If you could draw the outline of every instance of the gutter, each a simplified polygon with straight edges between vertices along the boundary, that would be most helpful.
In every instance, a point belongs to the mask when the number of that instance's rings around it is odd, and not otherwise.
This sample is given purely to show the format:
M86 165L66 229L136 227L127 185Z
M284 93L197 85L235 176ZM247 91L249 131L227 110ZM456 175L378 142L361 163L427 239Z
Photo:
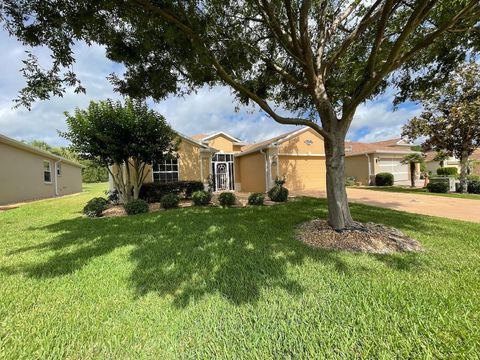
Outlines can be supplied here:
M371 182L371 163L369 154L365 154L366 158L367 156L368 168L368 184L372 183Z
M58 164L61 163L62 160L57 160L54 164L55 182L55 196L59 196L58 187Z
M265 161L265 184L266 188L265 192L268 192L269 188L268 173L268 156L264 149L261 149L260 152L261 153L264 155Z

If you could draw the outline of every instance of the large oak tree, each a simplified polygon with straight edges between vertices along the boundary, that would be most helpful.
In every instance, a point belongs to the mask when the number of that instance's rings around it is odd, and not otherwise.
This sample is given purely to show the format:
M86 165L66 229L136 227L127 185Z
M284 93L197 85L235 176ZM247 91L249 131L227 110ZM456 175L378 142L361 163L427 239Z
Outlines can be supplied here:
M86 0L82 1L50 0L15 1L4 0L1 16L9 32L31 46L46 45L52 50L54 62L52 69L41 70L34 56L28 57L24 72L28 79L27 87L20 94L19 103L27 105L36 98L47 99L53 94L61 94L65 85L75 86L78 91L84 91L70 66L74 61L71 45L78 40L105 45L109 59L125 64L127 70L122 78L111 76L116 89L131 96L163 99L169 94L183 94L203 85L225 84L231 87L241 103L255 103L278 123L309 126L322 135L325 141L329 222L334 228L341 229L353 225L344 184L344 141L358 105L382 92L390 85L398 86L398 102L408 99L412 90L439 84L447 78L450 70L469 53L478 51L480 7L478 0L221 0L118 0ZM277 108L288 109L292 116L284 116Z

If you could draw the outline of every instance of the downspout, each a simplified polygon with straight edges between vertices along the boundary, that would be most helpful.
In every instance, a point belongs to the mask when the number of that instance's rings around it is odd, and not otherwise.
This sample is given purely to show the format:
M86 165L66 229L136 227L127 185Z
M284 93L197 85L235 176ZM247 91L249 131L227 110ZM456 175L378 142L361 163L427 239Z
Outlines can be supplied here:
M371 181L372 181L371 178L371 163L370 159L369 154L365 154L366 158L367 156L368 168L368 184L366 185L370 185Z
M55 196L59 196L58 187L58 164L61 163L62 160L59 160L54 163L55 181Z
M267 192L269 189L268 171L268 156L264 149L261 149L260 152L261 153L264 155L265 161L265 184L266 188L265 192Z

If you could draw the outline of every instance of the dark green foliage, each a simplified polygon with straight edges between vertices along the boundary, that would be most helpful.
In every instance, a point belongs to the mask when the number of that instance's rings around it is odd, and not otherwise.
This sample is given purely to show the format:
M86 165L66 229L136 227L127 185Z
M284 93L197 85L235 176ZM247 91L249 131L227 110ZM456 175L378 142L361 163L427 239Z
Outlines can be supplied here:
M437 181L435 182L431 182L427 184L427 189L429 192L438 193L447 193L449 189L449 186L447 182L443 181Z
M394 178L393 174L387 172L384 172L376 174L375 179L375 185L378 186L392 186L394 183Z
M105 209L108 202L105 198L99 197L98 197L90 199L84 207L83 210L84 215L88 216L89 217L100 217Z
M345 177L345 185L348 186L354 186L356 183L356 178L354 177L347 177L349 176Z
M251 205L262 205L264 204L265 194L263 193L253 193L249 195L248 200L248 204Z
M437 169L437 175L442 176L457 176L458 174L458 169L455 167L441 167Z
M178 195L173 193L171 193L163 196L160 201L162 207L165 209L175 208L178 207L178 206L180 199Z
M480 194L480 180L473 180L468 182L467 189L468 193L476 194Z
M220 205L223 206L231 206L235 204L236 198L235 194L231 192L222 192L218 197Z
M80 160L79 162L84 166L85 166L82 170L82 181L86 183L108 182L108 171L106 167L95 163L95 162L88 160Z
M128 202L123 205L125 210L128 215L132 215L146 213L149 211L149 207L147 202L141 199L135 199Z
M288 200L288 196L289 192L287 188L283 187L283 182L282 184L278 184L274 186L268 191L268 195L271 201L278 202L285 202Z
M139 198L146 200L148 202L160 202L161 198L165 195L171 193L177 194L177 195L186 199L191 198L192 194L197 191L203 191L204 187L203 183L199 181L178 181L180 182L162 183L148 183L144 184L140 190Z
M209 204L211 200L212 196L212 193L207 191L201 190L197 191L195 191L192 195L192 199L194 204L197 206L204 206Z

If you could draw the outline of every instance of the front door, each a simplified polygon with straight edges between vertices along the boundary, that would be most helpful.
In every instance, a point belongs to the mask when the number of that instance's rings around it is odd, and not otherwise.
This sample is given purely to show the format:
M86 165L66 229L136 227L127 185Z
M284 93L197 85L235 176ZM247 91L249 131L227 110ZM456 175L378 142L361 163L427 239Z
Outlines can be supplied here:
M228 163L226 162L217 162L216 165L215 173L216 179L216 191L221 191L230 190L230 186L228 168Z

